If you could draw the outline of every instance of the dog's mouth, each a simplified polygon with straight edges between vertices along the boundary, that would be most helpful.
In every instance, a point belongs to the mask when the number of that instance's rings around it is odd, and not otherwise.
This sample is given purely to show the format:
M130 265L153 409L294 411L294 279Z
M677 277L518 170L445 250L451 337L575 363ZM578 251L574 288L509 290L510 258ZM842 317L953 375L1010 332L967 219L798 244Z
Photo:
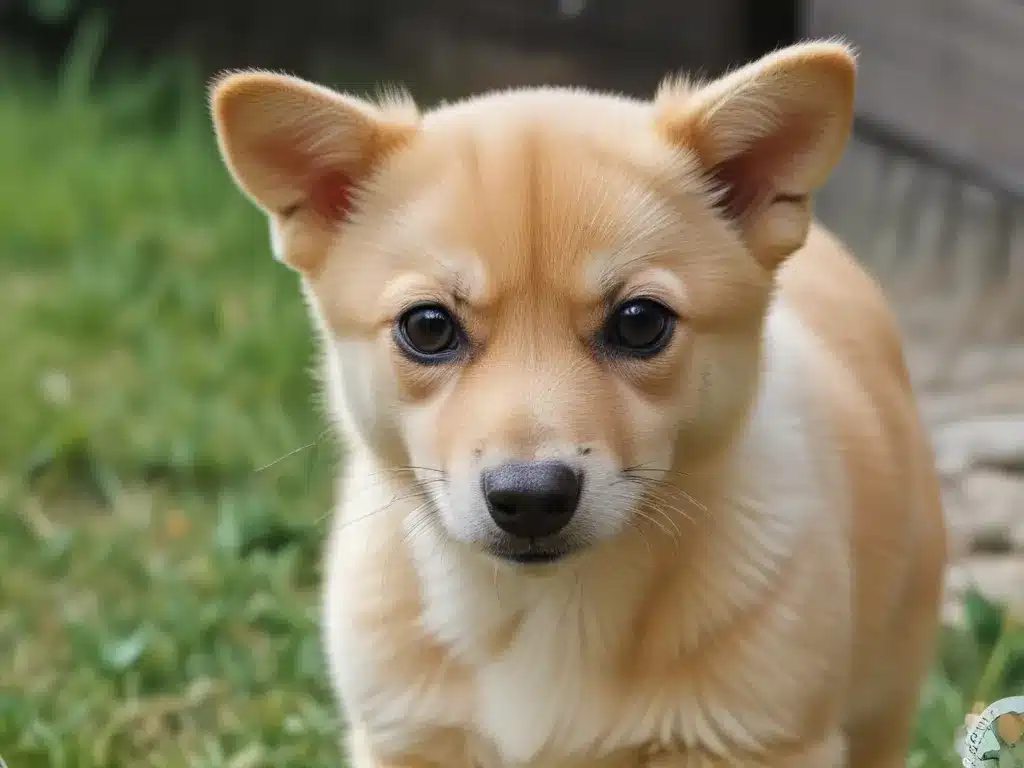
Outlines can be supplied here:
M522 548L500 547L494 547L489 550L489 555L506 562L521 565L540 565L556 563L567 558L577 550L566 546L554 547L549 545L545 546L531 543Z
M543 564L556 562L567 556L568 552L530 550L520 553L499 555L512 562L520 564Z

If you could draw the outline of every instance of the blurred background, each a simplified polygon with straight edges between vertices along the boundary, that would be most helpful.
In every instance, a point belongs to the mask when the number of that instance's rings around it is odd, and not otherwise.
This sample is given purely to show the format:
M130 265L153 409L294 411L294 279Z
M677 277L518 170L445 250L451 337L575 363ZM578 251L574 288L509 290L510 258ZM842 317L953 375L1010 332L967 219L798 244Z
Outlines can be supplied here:
M317 586L333 468L344 454L326 432L310 374L315 358L294 275L270 259L264 220L233 188L216 155L205 103L205 82L221 67L282 69L346 89L373 91L380 82L405 82L424 106L488 87L569 82L649 95L665 72L683 69L711 75L799 38L841 35L857 44L861 53L856 135L818 203L819 215L851 245L888 291L906 333L910 366L936 447L954 544L940 653L924 693L909 766L956 766L955 733L966 712L1006 695L1024 693L1024 172L1024 5L1018 0L629 0L289 0L177 0L0 0L0 754L12 768L43 766L338 766L335 707L327 692L319 643Z

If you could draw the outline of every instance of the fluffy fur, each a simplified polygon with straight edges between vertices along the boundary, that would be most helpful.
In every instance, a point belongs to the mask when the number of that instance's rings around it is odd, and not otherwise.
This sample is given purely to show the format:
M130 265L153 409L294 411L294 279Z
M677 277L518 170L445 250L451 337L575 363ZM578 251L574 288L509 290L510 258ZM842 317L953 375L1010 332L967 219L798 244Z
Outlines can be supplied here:
M946 541L932 458L918 418L893 320L877 287L811 215L810 199L842 152L851 121L855 64L846 46L822 41L786 48L707 84L669 79L649 102L582 90L540 88L491 93L421 114L407 97L394 95L376 104L284 76L257 72L232 73L215 83L211 103L223 158L242 190L269 215L276 256L298 271L325 351L327 396L348 452L327 559L324 635L332 679L350 725L349 748L354 768L568 768L572 766L901 766L935 631ZM498 534L481 498L480 472L505 460L557 457L585 473L583 497L565 536L577 553L548 565L515 565L491 554ZM653 297L679 316L670 344L659 354L645 359L610 359L591 343L614 302L634 296ZM424 300L447 306L465 330L469 353L439 365L421 365L402 353L393 329L404 309Z

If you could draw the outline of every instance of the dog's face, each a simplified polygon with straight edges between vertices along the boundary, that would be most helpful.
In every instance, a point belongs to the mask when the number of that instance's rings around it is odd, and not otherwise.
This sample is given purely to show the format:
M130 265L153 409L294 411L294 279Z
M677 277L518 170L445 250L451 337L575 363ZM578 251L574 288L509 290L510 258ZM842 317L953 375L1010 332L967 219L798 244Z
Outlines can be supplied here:
M843 147L851 115L853 65L840 45L817 44L784 51L703 87L668 82L650 103L569 90L541 89L494 94L419 115L412 103L397 98L376 106L287 77L238 73L220 81L214 90L214 114L223 155L242 189L270 215L275 252L300 272L326 336L333 396L349 433L399 474L405 466L431 499L427 509L450 538L509 561L551 561L611 537L646 516L642 505L686 465L720 449L741 427L756 390L761 329L776 266L804 241L810 217L808 195L822 182ZM693 515L679 496L662 495L659 510Z

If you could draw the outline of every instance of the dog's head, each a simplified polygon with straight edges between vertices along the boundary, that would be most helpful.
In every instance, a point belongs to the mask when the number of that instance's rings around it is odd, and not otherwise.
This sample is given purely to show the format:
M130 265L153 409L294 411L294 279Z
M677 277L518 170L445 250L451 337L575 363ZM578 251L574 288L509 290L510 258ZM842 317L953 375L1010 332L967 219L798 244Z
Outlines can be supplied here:
M229 74L213 87L213 112L222 154L238 185L270 218L275 254L300 272L326 339L332 397L350 438L391 467L410 467L431 499L431 510L449 537L508 560L551 560L611 537L635 521L640 499L687 464L723 448L742 425L756 390L761 330L776 267L805 240L810 220L810 194L822 183L843 149L851 120L854 68L850 53L840 44L814 43L783 50L706 85L670 79L649 102L569 89L529 89L490 94L421 114L409 99L397 95L372 103L288 77L263 73Z

